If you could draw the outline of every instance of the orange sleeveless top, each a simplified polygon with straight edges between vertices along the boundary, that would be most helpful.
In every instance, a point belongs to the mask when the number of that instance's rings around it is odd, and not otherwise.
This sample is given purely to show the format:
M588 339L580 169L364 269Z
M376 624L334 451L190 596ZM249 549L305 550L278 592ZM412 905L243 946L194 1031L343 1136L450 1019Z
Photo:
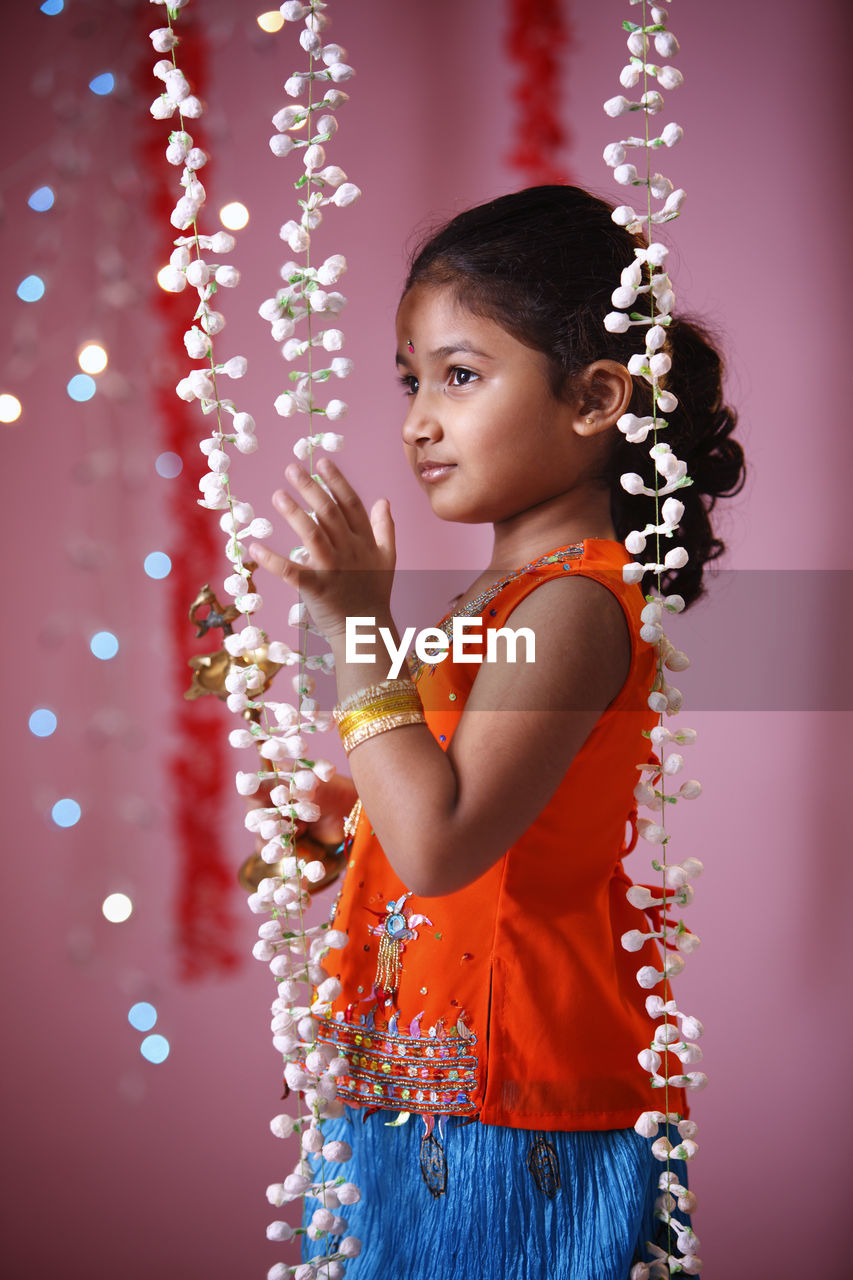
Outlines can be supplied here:
M619 598L631 632L631 664L625 685L597 722L549 803L515 845L471 885L445 896L419 898L409 893L388 862L363 812L351 847L346 878L333 913L335 926L349 930L349 945L327 957L327 970L340 978L343 989L328 1018L318 1020L318 1039L349 1059L350 1071L338 1080L340 1097L351 1104L427 1114L451 1114L497 1125L529 1129L592 1130L630 1127L643 1109L664 1109L661 1090L652 1090L636 1055L651 1042L654 1030L635 973L641 963L652 963L647 943L642 960L621 948L622 933L648 926L648 918L625 899L629 880L621 865L627 822L634 823L637 764L649 758L649 743L641 734L658 722L645 701L653 679L656 651L638 637L644 599L638 585L623 583L621 569L630 558L621 542L593 539L554 551L508 575L458 612L483 618L483 629L504 626L515 607L540 584L565 573L583 574L603 582ZM412 663L430 730L444 748L451 739L480 664L453 662L451 654L433 666ZM670 1089L668 1110L686 1113L682 1091Z

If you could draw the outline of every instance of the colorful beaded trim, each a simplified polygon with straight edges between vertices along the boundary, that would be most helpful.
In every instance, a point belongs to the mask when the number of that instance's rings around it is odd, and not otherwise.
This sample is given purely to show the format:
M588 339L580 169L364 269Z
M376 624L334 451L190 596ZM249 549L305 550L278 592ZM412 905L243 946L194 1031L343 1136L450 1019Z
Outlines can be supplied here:
M333 1047L350 1062L351 1072L337 1078L338 1096L346 1101L421 1113L463 1115L476 1115L477 1107L472 1099L477 1083L476 1035L470 1032L465 1036L449 1033L411 1037L326 1018L317 1018L317 1041Z
M436 629L441 630L451 639L452 618L462 616L469 617L478 616L482 611L508 584L524 574L535 570L545 565L562 562L581 557L583 553L583 541L546 554L536 560L508 573L466 604L448 614L437 625ZM407 661L414 681L418 679L424 669L435 670L435 664L425 665L412 652Z

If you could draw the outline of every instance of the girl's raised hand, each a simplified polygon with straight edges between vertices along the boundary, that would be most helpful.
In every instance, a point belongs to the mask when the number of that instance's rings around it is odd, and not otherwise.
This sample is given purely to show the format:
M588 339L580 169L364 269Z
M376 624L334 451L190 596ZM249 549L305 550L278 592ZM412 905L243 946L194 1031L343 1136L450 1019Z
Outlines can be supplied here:
M305 546L309 559L301 565L259 543L251 543L250 552L259 565L299 590L313 621L329 641L345 635L347 616L372 616L378 621L390 618L390 600L396 556L394 526L387 499L379 499L368 514L360 498L336 466L325 456L317 463L317 471L328 491L297 463L286 467L285 476L307 506L303 507L284 489L273 494L273 503Z

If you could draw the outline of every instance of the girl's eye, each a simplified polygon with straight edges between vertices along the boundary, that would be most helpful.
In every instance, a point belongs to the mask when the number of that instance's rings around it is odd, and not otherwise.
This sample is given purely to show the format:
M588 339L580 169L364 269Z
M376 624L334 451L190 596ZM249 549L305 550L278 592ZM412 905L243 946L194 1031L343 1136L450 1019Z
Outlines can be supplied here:
M451 369L450 374L450 385L456 387L460 387L469 385L478 379L479 375L472 370L458 366Z
M419 386L418 379L413 375L404 375L400 377L400 383L403 388L406 395L413 396L418 392Z

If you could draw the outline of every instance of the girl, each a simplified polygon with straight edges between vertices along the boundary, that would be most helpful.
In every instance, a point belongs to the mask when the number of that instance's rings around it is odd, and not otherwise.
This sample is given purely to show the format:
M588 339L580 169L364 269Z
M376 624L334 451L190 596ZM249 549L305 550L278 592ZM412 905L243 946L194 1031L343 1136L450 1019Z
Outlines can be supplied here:
M657 654L637 636L643 591L622 581L626 533L655 518L654 500L625 495L618 476L639 469L650 487L655 473L646 449L627 444L615 425L624 412L649 413L649 387L629 374L625 364L639 345L638 329L614 335L603 328L613 289L641 241L613 224L609 206L578 188L549 186L520 191L460 214L429 240L413 260L397 316L396 360L409 402L402 433L407 458L437 517L494 525L491 561L440 624L449 641L455 618L479 619L483 634L526 627L536 645L511 660L505 638L496 638L494 662L467 663L439 648L391 681L383 645L373 666L346 662L346 618L371 616L398 640L389 604L395 561L393 520L384 498L367 511L342 474L326 457L316 464L325 489L295 464L285 472L298 497L280 490L273 502L311 554L306 568L258 545L251 550L262 565L298 589L335 655L339 702L336 713L358 798L348 874L333 917L350 941L326 963L343 987L329 1018L319 1020L318 1040L350 1063L339 1083L347 1114L325 1128L354 1149L342 1172L362 1188L361 1202L338 1210L365 1244L352 1277L498 1277L623 1280L655 1232L653 1209L661 1167L632 1127L639 1112L660 1107L635 1059L652 1034L635 968L619 937L644 920L625 898L625 823L637 814L632 794L657 716L646 706ZM721 403L721 360L698 329L680 320L670 326L671 388L680 400L666 437L695 483L678 493L686 505L679 537L691 558L663 584L689 603L701 594L703 565L725 549L708 522L717 496L737 492L744 477L742 448L729 437L736 419ZM670 1089L668 1110L685 1111L683 1096Z

